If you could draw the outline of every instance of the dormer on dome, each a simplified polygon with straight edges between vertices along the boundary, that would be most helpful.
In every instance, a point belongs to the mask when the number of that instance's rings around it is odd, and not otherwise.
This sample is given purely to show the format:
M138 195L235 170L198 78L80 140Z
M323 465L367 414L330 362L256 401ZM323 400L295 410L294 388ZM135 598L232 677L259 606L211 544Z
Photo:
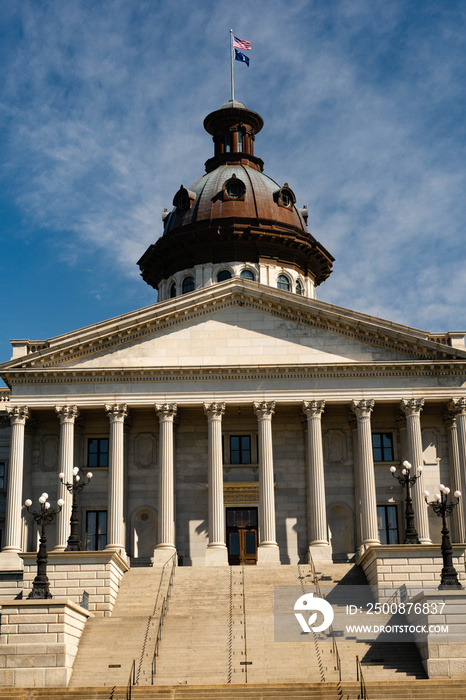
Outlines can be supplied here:
M182 185L174 197L172 211L163 213L164 235L150 246L138 262L144 280L158 291L160 301L196 289L221 282L228 270L229 277L246 277L252 281L313 298L316 289L331 273L333 257L307 230L308 207L297 208L295 195L287 181L282 187L263 172L263 161L254 155L255 136L263 127L262 117L237 101L229 101L205 118L204 125L214 142L214 156L205 163L207 173L187 188Z

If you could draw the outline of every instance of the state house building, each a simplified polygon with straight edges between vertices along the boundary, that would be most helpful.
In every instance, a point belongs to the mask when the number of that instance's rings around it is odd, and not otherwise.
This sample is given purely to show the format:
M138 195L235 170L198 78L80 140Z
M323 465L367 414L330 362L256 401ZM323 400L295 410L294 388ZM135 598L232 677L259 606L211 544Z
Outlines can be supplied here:
M297 563L307 561L311 550L314 558L348 562L373 545L404 542L403 490L388 468L406 460L425 469L412 491L420 544L440 542L439 519L429 513L421 491L436 492L440 481L466 493L466 356L463 332L430 333L317 300L316 291L331 274L333 257L307 229L307 209L298 207L291 183L278 184L263 173L263 162L255 153L255 140L263 125L262 117L233 100L207 116L203 125L214 141L214 154L205 164L206 173L190 186L181 186L174 196L172 210L163 214L163 234L137 261L144 281L158 291L157 304L47 340L12 340L12 358L0 366L7 389L0 391L0 489L3 506L1 571L19 569L21 552L37 550L37 534L22 504L46 491L53 506L61 496L66 503L54 526L48 528L49 550L65 550L69 533L70 497L57 476L62 471L69 483L74 465L94 473L80 500L81 537L87 550L115 550L134 565L166 561L175 551L182 565ZM452 519L453 541L465 542L465 515L461 502Z

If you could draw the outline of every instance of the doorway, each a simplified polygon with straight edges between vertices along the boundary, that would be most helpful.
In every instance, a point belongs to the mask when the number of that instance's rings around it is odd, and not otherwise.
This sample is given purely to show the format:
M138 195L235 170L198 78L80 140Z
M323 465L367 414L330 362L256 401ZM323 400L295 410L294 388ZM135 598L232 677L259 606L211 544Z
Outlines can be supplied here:
M241 564L250 565L255 565L257 561L258 508L244 508L227 508L226 513L228 560L230 565L237 565Z

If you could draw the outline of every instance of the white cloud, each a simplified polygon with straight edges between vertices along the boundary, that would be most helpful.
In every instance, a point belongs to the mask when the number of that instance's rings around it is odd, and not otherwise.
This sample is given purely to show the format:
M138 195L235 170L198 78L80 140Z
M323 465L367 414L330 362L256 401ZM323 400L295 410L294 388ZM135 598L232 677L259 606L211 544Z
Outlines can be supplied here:
M4 84L0 94L6 149L5 175L16 202L31 225L53 233L65 264L85 266L92 251L106 251L110 270L131 280L139 275L135 262L161 232L160 215L181 183L188 185L203 173L203 163L212 153L211 141L202 128L203 117L229 98L228 31L232 25L237 35L252 41L251 68L236 64L237 97L264 116L266 126L256 140L256 153L264 159L266 172L279 182L289 181L301 203L310 205L310 229L336 258L335 271L319 291L319 298L436 331L466 325L462 299L465 291L463 230L465 219L464 97L465 57L462 24L466 13L459 2L435 13L427 1L414 18L412 5L402 2L301 0L289 6L281 0L194 3L181 0L163 3L105 0L99 3L25 2L7 9L11 37L3 55Z

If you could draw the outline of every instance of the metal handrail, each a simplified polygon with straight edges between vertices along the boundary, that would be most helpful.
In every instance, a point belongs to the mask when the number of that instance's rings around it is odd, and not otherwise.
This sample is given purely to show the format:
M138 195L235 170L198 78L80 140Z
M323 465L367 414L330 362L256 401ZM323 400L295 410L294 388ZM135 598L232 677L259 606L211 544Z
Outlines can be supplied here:
M136 665L135 659L133 659L133 660L130 672L126 689L125 700L131 700L132 690L132 686L135 685L135 681Z
M156 638L151 668L151 684L154 685L154 677L156 673L156 660L159 653L159 644L161 637L162 629L164 618L168 610L168 602L171 595L171 589L173 585L175 565L176 559L175 560L176 553L164 564L164 568L170 561L172 563L166 597L164 595L157 627Z
M341 658L339 653L334 631L332 624L328 629L332 640L332 651L334 655L335 659L335 667L338 673L340 683L342 679L342 671ZM313 582L316 588L316 592L320 598L325 598L321 590L318 579L317 574L311 553L309 551L309 558L311 570L313 577Z
M360 684L360 693L357 697L361 700L369 700L369 698L362 671L362 666L358 656L356 656L356 668L357 680Z

